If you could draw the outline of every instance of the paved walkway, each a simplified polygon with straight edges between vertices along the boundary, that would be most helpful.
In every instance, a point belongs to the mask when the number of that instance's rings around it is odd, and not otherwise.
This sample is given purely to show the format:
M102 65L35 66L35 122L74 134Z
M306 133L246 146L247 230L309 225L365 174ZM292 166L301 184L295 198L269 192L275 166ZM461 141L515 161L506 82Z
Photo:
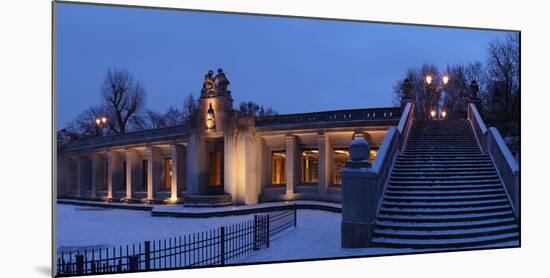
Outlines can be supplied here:
M156 216L192 218L217 217L225 216L251 214L292 209L310 209L327 211L332 212L341 212L341 204L328 202L314 201L298 201L276 202L261 203L253 205L236 205L217 207L186 207L180 204L172 205L126 204L128 203L113 203L93 201L89 201L66 199L58 199L57 204L64 204L86 206L138 210L151 211L151 215Z

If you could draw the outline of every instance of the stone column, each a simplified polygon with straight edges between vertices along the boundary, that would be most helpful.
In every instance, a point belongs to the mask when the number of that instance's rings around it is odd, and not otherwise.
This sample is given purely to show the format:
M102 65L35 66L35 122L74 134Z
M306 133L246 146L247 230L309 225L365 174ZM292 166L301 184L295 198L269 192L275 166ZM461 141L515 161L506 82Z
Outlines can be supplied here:
M258 172L257 180L258 188L258 195L261 194L265 185L271 182L271 177L269 169L270 161L271 157L267 148L267 146L264 138L257 136L256 139L257 156Z
M67 183L66 185L67 193L70 193L75 194L78 182L77 177L77 167L75 157L66 157L66 164L67 162L66 169L66 173Z
M201 141L201 135L194 133L189 136L188 138L186 164L186 185L187 189L186 194L190 196L195 195L199 195L204 192L201 189L201 182L205 182L203 177L207 177L207 161L205 145L204 141ZM225 179L225 183L229 180ZM227 170L224 172L227 173ZM227 156L227 152L225 155Z
M122 174L126 175L126 184L124 185L126 189L126 199L132 199L134 196L134 189L137 185L140 180L140 172L141 160L139 154L136 150L130 149L125 149L126 168L126 172Z
M110 151L107 153L108 165L108 175L107 198L114 198L114 193L120 185L121 181L121 175L123 174L121 170L121 160L119 154L114 151Z
M258 159L259 146L255 137L254 133L249 130L243 133L244 144L243 148L244 154L244 161L245 165L243 174L245 178L244 181L244 204L250 205L258 203L259 185L259 175L260 167Z
M89 178L90 178L88 174L89 174L88 164L85 156L80 156L80 155L76 157L76 167L77 181L76 196L83 196L84 194L85 189L87 189L90 181Z
M172 167L171 172L172 170L171 187L171 201L177 201L181 195L180 192L183 187L184 179L185 160L184 153L184 146L176 144L172 144L170 147L171 155Z
M146 154L148 162L148 166L147 195L147 200L153 200L156 196L158 188L161 183L161 173L163 169L162 164L162 159L160 149L157 147L148 146L146 149Z
M350 158L342 172L343 183L342 190L342 211L341 234L341 244L342 248L361 248L368 247L373 234L376 220L376 212L379 199L377 187L377 173L373 171L371 165L368 160L370 149L368 144L363 138L353 140L349 148Z
M319 161L318 166L319 178L318 191L321 196L327 193L328 187L330 183L330 159L331 155L330 148L330 143L327 135L323 134L319 134L317 138L319 154Z
M98 188L102 188L104 173L104 165L105 163L103 157L98 153L93 153L90 155L91 163L91 171L92 169L91 178L91 196L96 198L97 194L97 190Z
M285 160L286 168L286 194L291 198L294 193L294 189L296 185L296 176L297 178L296 169L296 159L297 155L296 154L297 150L296 141L296 137L292 135L288 135L285 137L286 149L286 162Z

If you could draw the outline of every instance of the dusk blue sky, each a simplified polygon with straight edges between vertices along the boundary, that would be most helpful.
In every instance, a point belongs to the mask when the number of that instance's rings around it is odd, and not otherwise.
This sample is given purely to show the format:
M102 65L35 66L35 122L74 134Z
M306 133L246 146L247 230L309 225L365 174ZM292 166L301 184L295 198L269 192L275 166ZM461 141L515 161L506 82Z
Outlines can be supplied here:
M86 108L100 103L99 89L104 75L109 68L127 69L145 86L147 93L147 108L164 112L170 105L181 106L185 97L191 93L198 99L205 72L222 67L231 83L230 88L236 104L250 100L273 108L281 114L343 109L393 106L391 91L395 81L403 78L407 68L425 63L432 63L441 67L450 64L485 61L485 48L492 39L505 37L506 32L367 23L197 12L68 4L56 4L57 126L62 128Z

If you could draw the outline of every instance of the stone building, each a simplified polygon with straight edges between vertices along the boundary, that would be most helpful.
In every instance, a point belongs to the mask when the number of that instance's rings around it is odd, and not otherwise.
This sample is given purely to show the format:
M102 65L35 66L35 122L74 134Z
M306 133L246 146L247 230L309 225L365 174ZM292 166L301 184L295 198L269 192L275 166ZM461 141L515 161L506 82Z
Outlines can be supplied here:
M57 197L119 202L178 203L193 205L254 204L259 202L293 200L317 200L341 202L342 167L349 156L347 148L354 138L363 137L371 147L371 161L374 159L388 129L397 125L401 115L401 107L342 110L257 117L243 114L234 109L232 95L228 88L229 83L223 71L219 70L215 77L211 70L206 76L198 103L199 108L195 123L191 127L179 126L133 132L119 135L104 136L67 143L58 148L57 159Z

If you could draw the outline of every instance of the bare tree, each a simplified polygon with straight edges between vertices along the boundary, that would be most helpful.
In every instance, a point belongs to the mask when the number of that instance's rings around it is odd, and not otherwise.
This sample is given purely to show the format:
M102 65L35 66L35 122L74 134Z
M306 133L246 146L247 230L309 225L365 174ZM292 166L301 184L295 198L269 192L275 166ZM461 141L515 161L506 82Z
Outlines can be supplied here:
M114 133L121 134L127 132L127 125L131 118L139 113L145 105L145 100L146 94L144 89L140 82L135 82L131 74L125 70L113 70L109 69L105 75L101 89L101 95L107 109L109 120L108 122L110 130Z
M510 114L519 113L519 33L511 33L503 40L496 39L490 42L487 48L487 70L488 76L491 82L501 84L500 88L502 91L504 114Z
M245 115L260 116L264 116L277 115L278 113L270 107L264 108L263 104L261 106L251 101L247 101L249 102L240 102L238 111Z
M189 127L189 128L193 127L196 119L196 116L198 112L198 103L195 99L192 94L189 94L187 98L184 100L183 105L183 109L182 113L183 119L183 124Z
M183 111L174 106L170 106L164 115L163 115L166 127L167 126L175 126L184 124L185 120L184 114Z
M438 76L439 71L435 65L424 64L419 67L412 67L408 69L404 77L408 79L412 86L411 95L415 104L416 117L425 118L431 109L433 101L433 95L427 87L424 80L425 76L429 75L434 76ZM393 87L394 102L399 103L403 93L401 87L403 80L397 80Z

